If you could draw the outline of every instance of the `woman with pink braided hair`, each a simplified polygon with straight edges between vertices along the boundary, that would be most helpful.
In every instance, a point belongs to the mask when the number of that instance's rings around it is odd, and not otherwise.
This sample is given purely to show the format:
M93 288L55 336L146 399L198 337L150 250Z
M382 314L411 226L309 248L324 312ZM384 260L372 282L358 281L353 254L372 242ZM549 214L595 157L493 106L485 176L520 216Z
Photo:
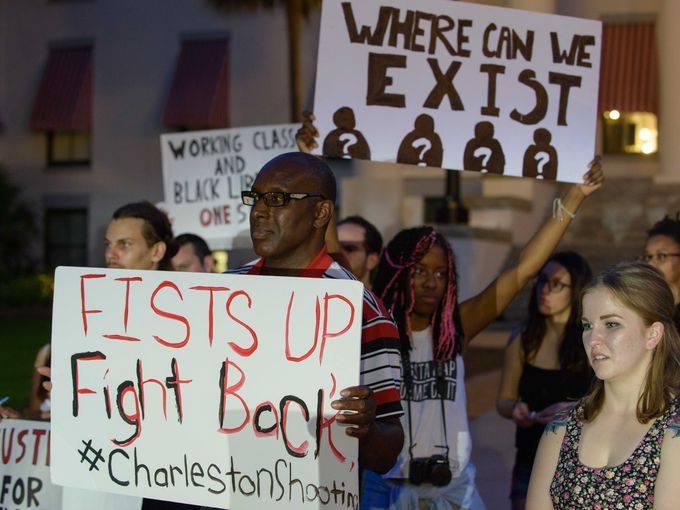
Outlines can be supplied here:
M572 186L559 206L570 213L550 218L524 248L517 265L504 272L478 295L459 304L457 300L457 280L455 258L449 242L431 227L420 227L400 231L385 248L377 269L373 290L392 313L400 333L402 362L402 406L405 412L402 423L406 440L396 465L384 476L365 470L361 503L361 509L418 510L485 509L475 485L475 468L470 462L471 441L467 419L462 348L501 314L513 298L540 270L558 243L583 200L602 185L603 176L599 161L595 160L581 185Z

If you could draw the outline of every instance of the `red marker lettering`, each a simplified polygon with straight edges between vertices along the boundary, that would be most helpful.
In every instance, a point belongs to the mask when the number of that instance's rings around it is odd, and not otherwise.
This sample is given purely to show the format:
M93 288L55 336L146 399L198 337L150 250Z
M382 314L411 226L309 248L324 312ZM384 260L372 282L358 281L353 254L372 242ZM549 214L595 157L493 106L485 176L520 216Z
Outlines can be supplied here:
M213 308L214 302L214 292L228 291L230 289L226 287L208 286L195 286L190 288L192 290L205 291L209 292L208 322L209 342L210 346L212 346L214 334L214 312Z
M228 344L235 352L241 356L246 357L250 356L258 348L258 339L254 330L248 325L233 315L231 311L231 306L234 299L240 296L245 296L247 299L248 308L252 309L252 298L244 291L240 290L233 293L229 298L226 304L226 313L232 320L246 329L252 338L252 344L248 347L241 347L233 342L228 342Z
M182 348L187 344L190 338L190 324L186 317L168 312L160 309L155 304L155 298L160 291L165 288L172 288L179 296L183 302L183 296L176 284L170 281L164 281L156 288L151 297L150 303L153 310L156 314L162 317L172 319L182 323L185 327L185 336L183 340L176 342L172 342L155 335L153 337L157 342L167 347L176 348Z
M288 437L287 426L288 407L292 403L296 403L302 410L305 421L309 422L309 411L305 403L300 398L293 396L285 396L280 400L281 424L281 429L284 445L287 451L291 456L299 458L303 457L307 455L309 442L306 440L297 447L290 444Z
M71 369L73 393L72 412L74 417L78 417L79 407L79 401L78 396L85 394L93 394L96 392L89 388L79 388L78 363L80 361L97 361L106 359L105 355L98 351L93 352L86 352L73 354L71 357Z
M347 332L354 323L355 311L353 304L345 297L341 295L335 294L332 295L326 294L324 298L324 317L322 338L320 352L319 363L322 364L326 341L329 338L334 338L342 335ZM346 326L340 332L328 332L328 316L329 301L332 299L338 299L344 302L349 306L350 312L350 317Z
M286 359L295 362L299 362L303 361L312 355L318 343L318 339L320 320L320 306L319 299L316 297L316 314L314 338L314 342L308 351L300 356L295 356L291 354L290 339L290 321L292 305L294 300L294 292L291 292L291 296L287 307L285 333L285 351Z
M81 307L81 313L84 333L87 337L88 326L87 319L87 314L94 314L101 313L103 310L91 309L86 309L85 302L85 279L102 278L106 276L103 274L84 274L86 275L81 275L80 280Z
M128 328L129 306L129 302L131 282L142 282L142 277L122 277L115 280L125 282L126 289L125 290L125 299L123 316L124 332L127 333ZM105 334L104 337L108 339L117 340L139 342L139 338L126 335L114 334Z

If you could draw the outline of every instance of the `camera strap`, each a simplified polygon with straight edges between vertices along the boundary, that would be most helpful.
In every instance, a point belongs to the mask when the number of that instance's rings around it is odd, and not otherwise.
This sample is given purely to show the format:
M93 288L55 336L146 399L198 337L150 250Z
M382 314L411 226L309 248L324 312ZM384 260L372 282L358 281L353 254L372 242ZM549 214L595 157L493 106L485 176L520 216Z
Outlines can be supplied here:
M402 355L403 375L403 382L406 388L406 398L408 410L407 418L408 420L409 456L412 461L414 459L413 452L414 445L412 435L412 411L411 404L413 393L413 381L412 377L410 355L408 351ZM444 449L446 453L446 457L448 460L450 449L448 443L446 420L445 414L444 395L446 387L446 383L442 361L435 361L436 367L436 385L440 401L444 440L444 445L433 445Z

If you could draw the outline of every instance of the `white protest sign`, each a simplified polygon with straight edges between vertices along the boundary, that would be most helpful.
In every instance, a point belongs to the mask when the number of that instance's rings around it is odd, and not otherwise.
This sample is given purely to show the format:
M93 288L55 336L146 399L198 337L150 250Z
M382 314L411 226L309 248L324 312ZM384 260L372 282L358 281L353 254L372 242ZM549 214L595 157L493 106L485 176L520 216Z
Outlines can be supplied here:
M71 487L63 487L62 504L62 508L70 510L141 510L143 501L143 498L116 494L93 491Z
M357 158L557 180L580 183L595 150L596 118L600 60L601 22L444 0L324 0L319 45L314 111L321 138L318 152L333 157Z
M25 509L42 510L61 510L62 488L52 484L50 480L50 447L51 435L50 422L0 419L1 450L0 481L0 509L21 510Z
M60 267L56 270L52 332L52 427L52 479L57 484L220 508L251 509L358 508L358 445L334 419L336 413L329 405L344 387L358 385L363 286L355 281L340 280Z
M264 126L189 132L161 135L161 147L164 187L164 207L173 221L173 230L176 234L193 233L209 240L212 249L233 247L235 238L243 238L245 246L250 246L248 215L250 210L241 204L241 190L249 190L257 174L263 165L275 156L286 152L297 151L295 136L300 124L284 124Z

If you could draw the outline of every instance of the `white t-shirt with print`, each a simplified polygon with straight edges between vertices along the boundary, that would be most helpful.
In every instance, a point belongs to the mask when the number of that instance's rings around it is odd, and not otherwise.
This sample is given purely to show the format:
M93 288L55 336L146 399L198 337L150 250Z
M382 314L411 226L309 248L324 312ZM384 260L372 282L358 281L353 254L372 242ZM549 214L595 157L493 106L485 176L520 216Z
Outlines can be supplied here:
M413 391L410 404L411 414L411 427L413 439L413 458L445 455L442 411L436 377L436 364L433 360L432 330L429 326L426 330L412 332L411 340L410 363ZM461 356L457 355L443 364L443 370L446 384L445 389L444 407L446 415L447 437L449 449L449 460L453 478L457 477L468 464L471 451L471 439L467 418L463 360ZM406 400L406 390L403 375L401 379L402 405L405 414L401 418L405 439L404 446L396 464L384 477L388 478L408 478L408 468L410 459L409 450L408 422L409 404Z

